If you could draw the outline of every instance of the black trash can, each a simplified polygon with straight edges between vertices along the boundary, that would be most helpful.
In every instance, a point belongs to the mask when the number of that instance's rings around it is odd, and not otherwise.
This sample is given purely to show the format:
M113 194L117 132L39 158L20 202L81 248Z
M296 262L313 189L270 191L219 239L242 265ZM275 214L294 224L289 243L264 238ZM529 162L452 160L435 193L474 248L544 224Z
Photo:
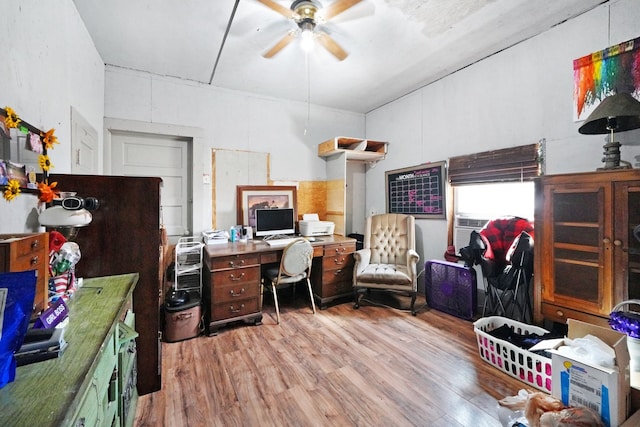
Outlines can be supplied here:
M364 235L362 234L353 233L346 236L348 237L356 239L356 250L358 250L363 249L364 237Z

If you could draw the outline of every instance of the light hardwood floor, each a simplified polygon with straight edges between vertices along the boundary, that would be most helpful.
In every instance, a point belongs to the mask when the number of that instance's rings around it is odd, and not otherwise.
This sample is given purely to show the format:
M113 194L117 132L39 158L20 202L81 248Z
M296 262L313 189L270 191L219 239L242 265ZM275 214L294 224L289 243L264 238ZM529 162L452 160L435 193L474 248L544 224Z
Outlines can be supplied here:
M136 417L136 426L444 426L499 426L497 399L515 394L526 385L490 366L479 358L472 323L425 307L414 317L404 311L364 304L356 311L349 302L320 310L314 315L305 301L294 303L283 298L281 302L281 325L276 325L273 305L265 305L262 325L231 326L212 337L204 336L177 343L163 343L162 391L140 397Z

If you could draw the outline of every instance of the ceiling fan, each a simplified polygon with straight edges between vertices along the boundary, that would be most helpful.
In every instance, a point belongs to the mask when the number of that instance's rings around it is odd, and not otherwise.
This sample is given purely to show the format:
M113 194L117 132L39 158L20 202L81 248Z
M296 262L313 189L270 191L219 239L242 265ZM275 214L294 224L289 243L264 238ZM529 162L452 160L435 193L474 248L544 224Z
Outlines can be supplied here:
M294 0L289 9L272 0L256 0L296 23L298 28L290 31L262 56L266 58L271 58L294 40L298 35L301 39L302 47L307 50L313 45L313 41L316 40L340 61L344 60L348 55L344 49L324 31L317 26L325 23L332 18L350 8L362 0L337 0L327 7L323 8L318 0Z

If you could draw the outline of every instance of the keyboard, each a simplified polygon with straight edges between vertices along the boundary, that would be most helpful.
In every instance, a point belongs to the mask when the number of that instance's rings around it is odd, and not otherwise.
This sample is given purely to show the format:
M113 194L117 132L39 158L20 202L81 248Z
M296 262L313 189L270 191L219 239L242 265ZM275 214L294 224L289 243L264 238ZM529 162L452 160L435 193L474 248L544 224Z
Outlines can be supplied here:
M286 246L293 241L297 239L295 238L282 238L278 239L274 239L266 240L264 241L271 247L284 247Z

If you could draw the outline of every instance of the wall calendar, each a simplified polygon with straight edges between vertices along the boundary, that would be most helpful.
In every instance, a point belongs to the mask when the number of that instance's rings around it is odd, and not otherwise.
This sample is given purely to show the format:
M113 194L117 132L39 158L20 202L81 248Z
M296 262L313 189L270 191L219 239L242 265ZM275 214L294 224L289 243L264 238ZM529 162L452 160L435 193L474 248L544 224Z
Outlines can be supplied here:
M399 213L411 215L417 218L426 218L439 219L446 218L446 202L445 198L446 188L446 161L421 164L417 166L394 170L385 172L386 180L386 208L388 213Z

